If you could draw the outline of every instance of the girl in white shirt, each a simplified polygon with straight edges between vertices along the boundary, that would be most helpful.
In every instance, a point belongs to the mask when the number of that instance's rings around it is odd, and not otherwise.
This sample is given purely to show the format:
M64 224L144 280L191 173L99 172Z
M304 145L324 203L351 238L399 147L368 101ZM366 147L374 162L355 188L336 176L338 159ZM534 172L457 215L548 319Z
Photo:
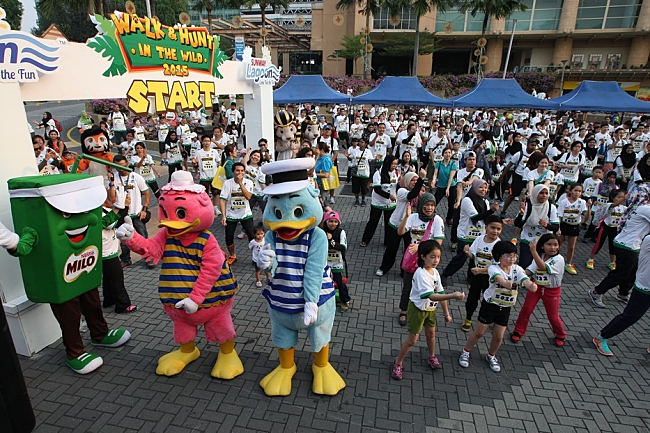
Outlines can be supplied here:
M144 143L138 142L135 146L135 154L130 157L130 166L134 168L135 172L141 175L157 199L160 195L160 193L156 178L160 176L155 167L155 163L152 157L147 152Z

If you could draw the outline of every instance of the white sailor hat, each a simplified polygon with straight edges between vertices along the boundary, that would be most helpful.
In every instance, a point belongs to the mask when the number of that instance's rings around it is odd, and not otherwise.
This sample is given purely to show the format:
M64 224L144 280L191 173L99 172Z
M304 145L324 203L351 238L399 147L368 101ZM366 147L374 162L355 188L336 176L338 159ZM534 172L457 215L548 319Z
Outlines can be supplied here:
M299 191L309 186L308 171L314 167L316 161L312 158L296 158L293 159L278 161L266 164L261 167L261 171L266 175L271 175L273 179L273 183L262 190L267 195L279 195Z

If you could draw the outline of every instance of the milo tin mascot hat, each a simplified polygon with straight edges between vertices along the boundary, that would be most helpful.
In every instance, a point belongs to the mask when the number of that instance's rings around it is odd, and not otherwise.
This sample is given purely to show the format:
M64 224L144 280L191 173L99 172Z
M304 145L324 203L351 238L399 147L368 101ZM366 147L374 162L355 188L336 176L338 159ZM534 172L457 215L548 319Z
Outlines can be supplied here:
M32 302L55 303L62 303L99 286L102 281L101 251L102 245L102 220L101 207L107 196L102 177L76 174L62 174L54 176L33 176L10 179L8 183L15 232L21 233L27 226L37 232L38 241L30 254L20 257L20 265L27 296Z

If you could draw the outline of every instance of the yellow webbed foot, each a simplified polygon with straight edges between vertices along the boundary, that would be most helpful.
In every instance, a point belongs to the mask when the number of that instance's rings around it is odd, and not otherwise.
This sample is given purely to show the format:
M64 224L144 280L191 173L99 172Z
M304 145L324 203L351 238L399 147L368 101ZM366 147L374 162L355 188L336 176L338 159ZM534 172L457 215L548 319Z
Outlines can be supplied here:
M165 355L158 359L158 366L155 374L169 376L173 376L180 373L191 362L199 358L200 352L196 346L192 352L183 352L179 349Z
M244 371L244 367L236 351L234 350L227 354L224 353L220 350L218 354L217 360L211 372L211 376L216 378L229 380L241 375Z
M295 362L291 368L283 368L279 366L261 380L260 385L264 390L265 394L268 396L286 396L290 394L292 389L292 379L297 369Z
M345 382L335 369L334 369L329 362L324 367L320 367L314 364L312 366L312 371L314 376L312 390L315 394L328 395L332 396L335 395L346 386Z

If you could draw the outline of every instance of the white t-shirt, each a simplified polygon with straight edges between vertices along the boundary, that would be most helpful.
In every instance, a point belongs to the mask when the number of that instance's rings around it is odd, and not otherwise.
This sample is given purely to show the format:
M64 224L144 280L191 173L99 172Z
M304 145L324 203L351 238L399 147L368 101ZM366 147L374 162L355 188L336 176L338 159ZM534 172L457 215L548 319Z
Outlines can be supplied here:
M109 117L109 121L112 122L112 127L114 131L122 132L126 131L126 128L125 117L122 113L118 111L119 112L114 112L110 113Z
M263 198L264 195L262 191L265 184L266 177L261 170L261 166L255 167L251 165L247 165L245 169L245 178L250 180L253 184L253 190L249 191L257 198Z
M636 166L636 164L628 168L624 167L620 156L618 156L615 160L614 164L616 173L617 173L617 178L622 179L628 181L631 179Z
M373 154L371 150L367 148L363 151L358 147L354 148L349 148L348 153L352 159L350 162L350 166L357 166L357 177L366 179L370 178L370 162L373 158Z
M135 126L131 129L133 129L135 133L135 137L137 141L143 142L146 140L145 133L145 128L142 126Z
M377 140L375 142L374 146L370 146L373 148L373 153L379 161L383 161L384 157L387 153L388 149L392 146L390 137L386 134L380 135L379 137L377 133L373 133L369 139L369 144L371 144L376 136Z
M411 292L410 293L409 298L420 311L435 311L439 302L435 301L431 301L428 297L433 294L444 293L444 289L442 285L438 271L434 267L432 275L425 268L418 268L413 275Z
M345 268L345 263L343 259L343 253L338 250L330 248L328 251L327 263L333 271L336 270L339 272L343 271ZM340 236L338 242L347 249L347 238L346 234L344 230L340 230Z
M488 268L489 281L490 283L483 296L486 302L502 307L511 307L515 305L518 293L518 290L522 283L529 279L524 270L519 266L514 264L508 273L498 265L493 265ZM503 288L494 280L498 276L516 283L518 287L512 288Z
M169 132L170 128L169 124L165 123L164 124L160 124L156 126L158 133L158 141L160 142L164 142Z
M527 245L533 241L537 241L542 235L550 232L548 229L540 225L524 225L521 232L520 237L521 243ZM548 223L553 224L557 224L559 223L557 207L551 203L549 206L550 211L550 215L548 214L544 216ZM525 210L524 209L525 214L528 213L527 204Z
M199 168L199 175L201 181L212 181L214 178L218 169L220 160L217 150L213 149L207 151L200 149L195 152L195 158Z
M638 259L638 268L634 285L634 288L646 295L650 295L650 237L645 237L642 242L640 248L640 253Z
M525 148L521 151L512 156L511 162L515 167L515 173L523 178L524 172L527 162L530 157L531 153L528 153Z
M405 188L399 188L396 197L397 197L395 210L392 213L388 224L395 229L397 229L403 218L405 214L407 206L410 206L410 201L407 200L407 197L410 191Z
M134 172L132 172L125 176L121 176L118 172L114 173L115 178L114 182L116 195L115 200L115 205L119 208L123 209L125 206L125 202L127 193L131 201L128 212L129 215L136 215L142 211L142 192L147 191L149 188L144 178L140 175Z
M182 153L179 147L179 142L174 143L168 142L165 147L167 154L168 164L178 164L183 161Z
M225 115L228 120L228 124L230 125L235 124L235 125L239 123L241 121L242 117L240 111L237 109L235 109L230 108L226 111L226 115Z
M428 141L425 149L428 154L431 150L433 153L433 161L438 162L443 160L443 152L450 144L446 134L440 138L438 134L434 134Z
M639 252L643 238L650 233L650 205L642 205L637 207L629 212L625 224L613 241L616 246L630 251Z
M485 225L484 221L480 220L475 223L471 220L471 217L477 215L478 213L470 197L466 197L462 199L460 207L460 217L457 232L458 239L470 244L478 237L484 234ZM487 199L484 199L487 208L489 208L489 203Z
M187 124L184 125L180 124L177 128L176 132L179 139L182 143L184 145L190 145L192 141L192 138L190 137L191 129L190 131L190 126Z
M473 178L478 179L482 179L484 174L484 170L480 168L476 168L475 170L469 170L465 167L457 171L456 175L456 179L458 183L460 183L471 180ZM465 197L471 187L471 185L463 188L463 197ZM471 178L465 180L466 177L473 172Z
M486 236L484 235L476 238L472 243L470 247L470 253L472 254L474 261L476 267L483 268L488 268L493 265L497 265L498 263L494 261L492 254L492 250L495 244L501 240L498 238L493 242L486 242Z
M607 149L605 161L608 163L613 163L620 154L622 150L622 149L627 143L627 141L623 139L618 141L613 148L609 148ZM611 140L610 143L611 145Z
M118 221L116 219L109 227L103 228L102 233L102 258L109 258L112 256L117 256L119 250L120 244L119 240L116 237L116 225ZM103 216L106 216L109 212L113 212L111 208L102 207Z
M533 181L535 185L545 183L547 180L552 182L555 174L552 170L548 169L544 173L539 173L537 169L531 170L526 169L526 176L525 181Z
M422 239L426 231L429 221L425 222L419 218L419 214L415 213L410 215L406 223L406 231L410 232L411 238L411 243L418 243L424 240L439 239L444 239L444 221L440 216L436 215L434 216L428 239Z
M256 263L259 256L260 252L263 248L265 244L265 241L263 237L261 242L256 241L258 240L253 239L249 242L248 247L251 252L252 257L252 261Z
M620 205L613 207L610 205L606 212L606 216L604 222L607 226L612 227L618 227L619 222L621 218L627 209L628 206Z
M394 209L397 203L389 198L386 198L381 196L374 191L374 187L379 186L385 192L396 197L397 177L398 177L396 171L392 171L389 173L390 183L384 184L381 183L381 171L377 170L373 176L373 189L371 197L371 206L384 210Z
M252 213L249 202L244 196L240 186L232 179L228 179L223 184L220 196L221 199L226 200L226 219L232 221L238 221L252 218ZM245 178L244 177L243 182L246 189L250 192L253 190L253 185L251 181Z
M560 173L563 175L565 182L572 183L576 183L578 180L580 172L582 168L585 164L585 157L580 154L574 156L570 153L565 153L558 161L559 164L565 164L570 166L567 168L565 167L561 168Z
M599 187L603 180L595 180L592 178L587 178L583 183L583 197L589 198L596 197Z
M417 132L415 134L407 144L401 142L409 137L409 135L407 131L403 131L398 134L396 140L396 144L395 149L399 146L401 154L400 155L395 155L400 159L403 152L408 151L411 155L412 161L417 161L418 157L418 149L422 147L422 142L421 138Z
M586 214L587 208L586 203L583 199L579 198L575 202L571 203L568 198L558 202L558 215L562 222L566 224L574 226L579 225L581 221L581 217Z
M152 169L155 163L151 155L146 155L143 163L139 168L137 165L141 159L138 155L132 155L130 161L130 165L134 168L136 173L140 174L147 182L151 181L155 181L156 177Z
M564 271L565 261L562 255L559 254L552 257L542 259L545 261L545 269L538 269L536 262L534 261L528 266L527 270L531 272L534 276L534 282L542 288L554 288L561 287Z

